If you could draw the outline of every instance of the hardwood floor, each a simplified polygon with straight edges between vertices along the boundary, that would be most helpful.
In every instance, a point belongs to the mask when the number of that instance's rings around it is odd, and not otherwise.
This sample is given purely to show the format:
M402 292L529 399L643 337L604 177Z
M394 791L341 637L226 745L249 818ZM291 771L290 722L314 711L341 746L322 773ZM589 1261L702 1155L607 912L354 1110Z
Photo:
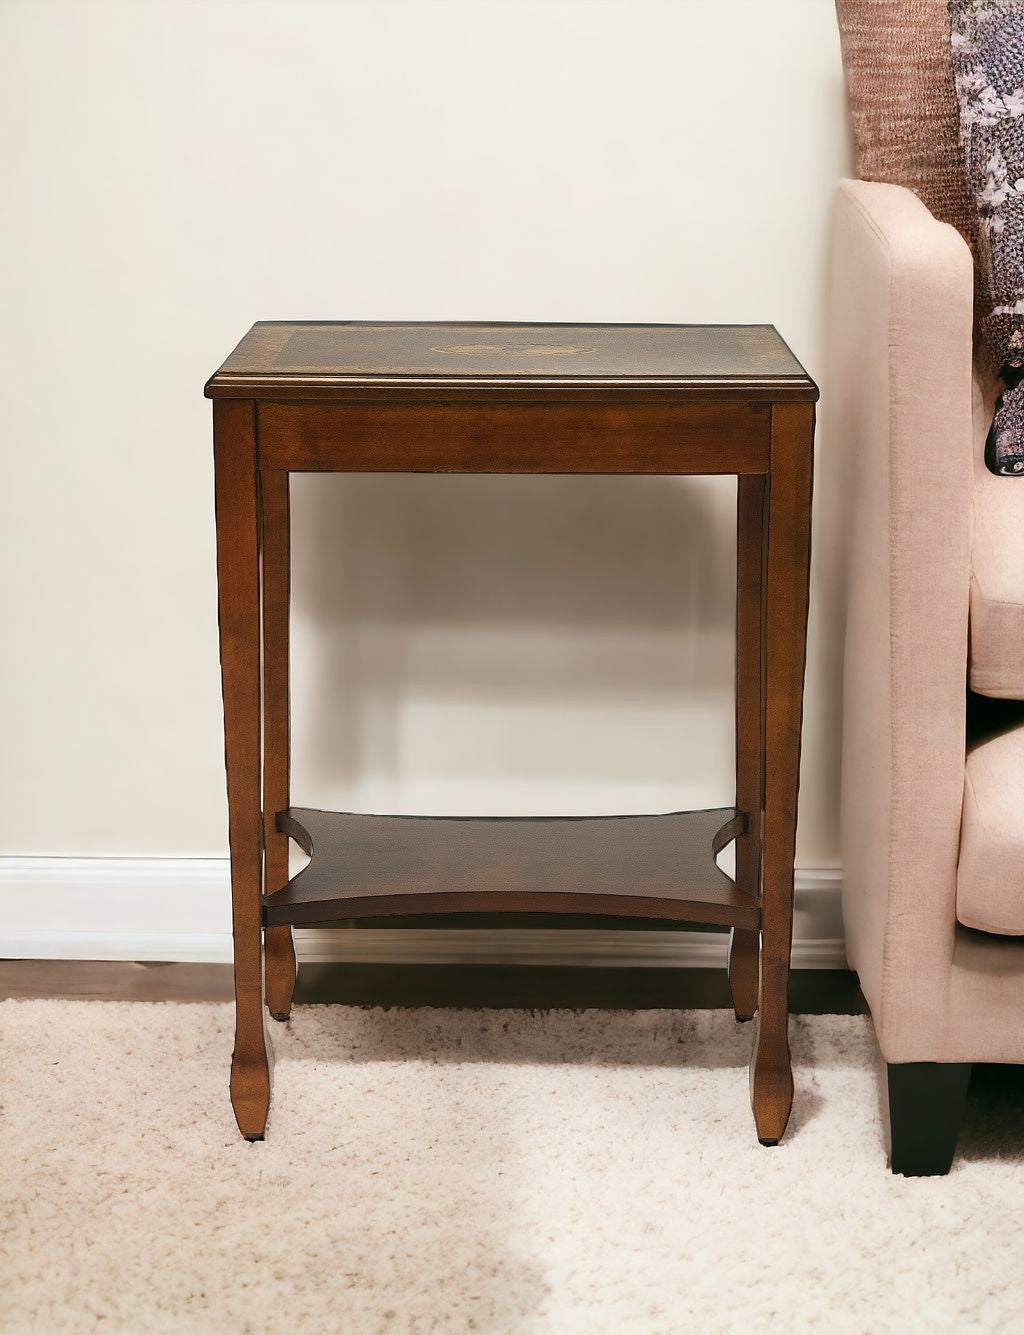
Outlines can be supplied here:
M357 1005L552 1008L730 1008L732 1003L725 969L613 968L555 966L324 964L302 964L295 993L296 1004L325 1003ZM231 964L21 960L0 960L0 998L45 998L193 1002L227 1002L234 996ZM846 970L797 970L791 979L791 1010L795 1013L866 1013L855 975Z
M0 960L0 999L64 998L69 999L196 1002L227 1001L233 999L232 968L230 964L168 963L147 963L118 961Z

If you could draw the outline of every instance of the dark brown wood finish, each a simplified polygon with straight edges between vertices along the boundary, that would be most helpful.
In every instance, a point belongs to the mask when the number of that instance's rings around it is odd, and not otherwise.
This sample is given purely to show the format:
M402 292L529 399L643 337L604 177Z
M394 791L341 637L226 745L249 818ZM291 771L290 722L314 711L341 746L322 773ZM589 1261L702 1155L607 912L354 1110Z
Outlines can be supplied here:
M269 1043L263 1018L263 998L261 893L262 887L260 600L255 414L252 401L223 401L214 404L214 436L218 597L231 871L236 1023L230 1082L231 1100L240 1131L248 1139L261 1139L264 1132L270 1097Z
M257 324L206 387L215 404L220 592L236 955L237 1032L231 1096L243 1134L261 1136L269 1097L268 1049L262 1018L261 926L266 929L266 997L274 1014L287 1014L295 976L289 924L347 918L437 921L438 915L529 914L567 923L586 915L733 926L729 979L737 1015L759 1010L751 1085L759 1138L771 1144L784 1130L792 1095L786 1020L808 551L811 445L816 388L772 327L303 324ZM351 816L288 809L287 661L288 569L287 473L324 470L537 473L735 473L738 477L737 809L722 812L555 821ZM289 883L286 845L278 829L317 849L311 866ZM260 697L256 498L261 495L264 667ZM738 834L737 883L719 871L710 852ZM266 898L260 922L261 833L265 833ZM264 794L259 802L260 716L263 720Z
M276 827L275 814L290 804L289 615L290 575L290 526L288 473L278 470L261 471L261 552L263 639L263 747L264 879L268 893L282 888L289 879L289 840ZM296 974L296 960L291 926L268 926L264 935L266 1001L270 1013L280 1021L290 1014Z
M444 406L443 419L436 405L417 403L270 403L259 408L260 467L298 471L372 471L560 474L573 473L647 474L702 473L764 473L769 465L770 413L769 405L725 402L678 403L670 406L636 400L623 403L582 405L570 403L454 403Z
M150 962L95 960L20 960L0 960L0 1000L50 998L143 1002L230 1003L234 995L232 965L220 963Z
M594 913L727 925L756 925L760 917L757 895L743 894L713 859L744 828L745 818L730 809L636 817L488 818L380 816L291 809L279 815L278 823L311 857L310 863L282 890L265 899L267 924L324 922L343 918L387 918L395 915L486 912L498 905L508 913Z
M762 919L759 1005L751 1074L752 1102L759 1140L775 1145L785 1132L793 1100L793 1081L788 1036L788 999L793 913L793 889L808 602L814 405L782 404L773 407L771 471L768 484L768 535L763 627L764 643L765 775L762 853Z
M737 809L752 813L746 830L736 842L736 882L745 893L761 898L761 813L764 807L764 712L763 595L767 549L766 503L768 478L764 474L738 477L737 520L737 593L736 620L735 727ZM758 1002L760 961L760 931L734 927L729 941L728 973L736 1018L746 1021L754 1017Z
M815 399L817 390L773 326L503 324L493 323L260 322L251 329L206 387L207 396L252 398L263 401L380 398L483 401L570 399L578 405L590 396L617 402L645 395L667 404L676 395L691 403L700 397L727 398L744 403Z

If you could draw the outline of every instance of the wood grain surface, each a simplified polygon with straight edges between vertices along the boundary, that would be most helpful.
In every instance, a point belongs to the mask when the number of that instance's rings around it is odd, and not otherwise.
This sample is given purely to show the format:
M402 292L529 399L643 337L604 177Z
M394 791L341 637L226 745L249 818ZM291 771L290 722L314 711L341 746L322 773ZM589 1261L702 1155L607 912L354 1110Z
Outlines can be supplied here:
M746 818L727 808L656 816L575 818L448 818L380 816L291 809L279 815L278 824L310 854L311 862L282 890L266 898L266 923L303 923L418 913L483 912L500 904L506 912L596 913L704 923L756 925L760 917L757 896L743 893L715 863L715 857L744 826Z
M264 989L273 1014L287 1016L295 980L290 924L350 919L408 919L493 912L687 922L733 927L728 977L737 1016L758 1015L750 1082L758 1137L771 1145L785 1130L792 1099L788 1014L793 881L807 603L815 386L772 326L264 323L254 327L205 388L214 401L218 575L235 952L236 1043L231 1076L232 1103L243 1135L261 1138L269 1101L271 1053L264 1025ZM713 812L553 821L388 817L316 812L289 808L288 667L289 514L287 474L292 471L408 471L485 473L734 474L738 475L736 805ZM315 853L309 867L288 883L285 834ZM716 866L714 853L738 836L736 883Z
M663 392L677 386L691 393L703 388L745 399L769 389L777 396L816 397L815 386L776 330L771 325L607 325L361 322L261 322L253 326L205 387L209 397L318 397L321 390L338 397L365 389L387 387L390 392L470 388L480 395L494 391L579 390L609 387L617 393L649 388Z

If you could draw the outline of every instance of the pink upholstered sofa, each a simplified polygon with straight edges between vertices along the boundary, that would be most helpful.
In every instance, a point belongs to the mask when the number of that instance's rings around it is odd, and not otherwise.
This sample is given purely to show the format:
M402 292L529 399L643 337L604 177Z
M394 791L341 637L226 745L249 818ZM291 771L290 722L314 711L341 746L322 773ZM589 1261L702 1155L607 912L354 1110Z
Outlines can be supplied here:
M998 478L985 469L983 451L994 395L972 368L973 272L970 250L955 230L935 219L913 193L894 185L849 181L840 186L836 215L821 471L837 468L848 609L845 631L842 847L847 951L870 1007L888 1077L893 1172L946 1173L952 1160L972 1062L1024 1063L1024 705L1024 657L1024 479Z

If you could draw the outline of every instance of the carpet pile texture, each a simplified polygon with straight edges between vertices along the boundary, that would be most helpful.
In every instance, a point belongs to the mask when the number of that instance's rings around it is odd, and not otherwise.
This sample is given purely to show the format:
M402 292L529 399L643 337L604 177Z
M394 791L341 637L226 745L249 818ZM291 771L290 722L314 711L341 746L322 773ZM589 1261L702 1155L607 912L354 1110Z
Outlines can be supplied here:
M958 1160L947 1179L904 1180L887 1172L879 1103L879 1065L869 1021L860 1017L803 1017L792 1022L797 1094L791 1131L777 1149L755 1143L745 1071L753 1031L724 1012L407 1010L307 1007L273 1030L276 1058L274 1097L266 1142L251 1145L238 1138L226 1096L233 1014L227 1005L13 1001L0 1005L0 1087L3 1166L0 1170L0 1330L7 1332L339 1332L624 1333L750 1331L1024 1331L1024 1111L1019 1080L973 1093Z

